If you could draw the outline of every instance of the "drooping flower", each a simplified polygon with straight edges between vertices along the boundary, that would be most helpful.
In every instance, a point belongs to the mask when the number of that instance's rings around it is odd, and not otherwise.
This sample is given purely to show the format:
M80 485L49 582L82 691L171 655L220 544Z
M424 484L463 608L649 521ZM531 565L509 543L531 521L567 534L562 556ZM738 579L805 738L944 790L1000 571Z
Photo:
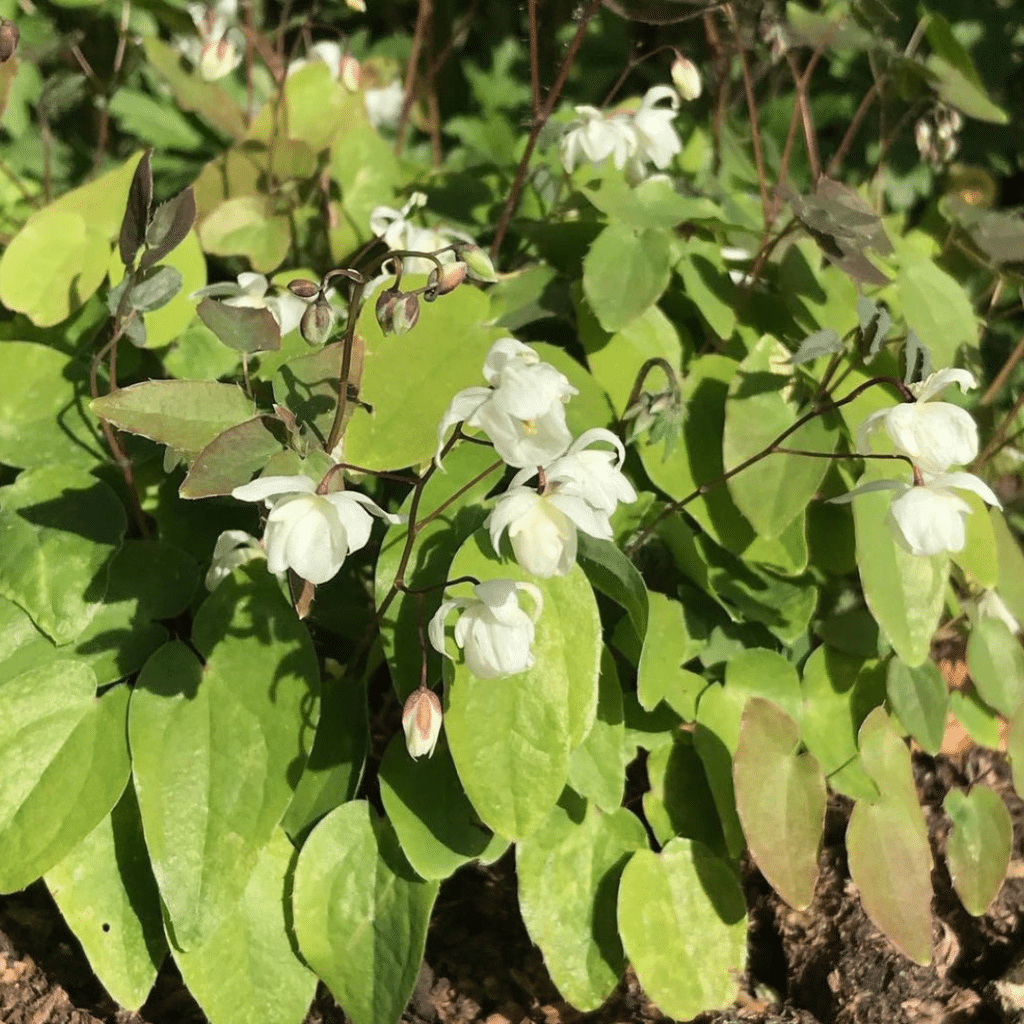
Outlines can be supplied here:
M577 391L555 367L543 362L534 350L513 338L501 338L493 344L485 360L483 374L491 387L476 386L465 389L454 396L439 425L437 459L439 459L446 435L451 427L464 420L468 427L482 429L493 443L496 451L506 463L517 468L543 466L565 452L572 439L565 421L565 404Z
M305 475L260 477L231 491L235 498L246 501L264 501L270 510L263 539L269 570L275 573L291 568L302 578L314 584L324 583L338 572L348 554L363 547L369 539L372 523L371 513L395 525L402 517L386 513L366 495L348 490L322 495L316 493L317 483Z
M996 618L1003 622L1013 635L1021 633L1022 629L1021 625L995 589L986 589L978 598L975 604L977 615L979 619Z
M633 158L633 176L640 179L646 172L645 163L650 162L660 170L667 168L674 157L682 148L681 141L672 124L679 107L679 97L675 90L668 86L661 85L650 88L642 99L640 106L632 116L632 124L637 142L636 152ZM670 101L667 107L658 105L664 100Z
M198 33L198 38L181 38L177 40L179 47L198 69L201 77L207 81L215 81L226 76L240 64L244 47L244 38L237 26L237 0L218 0L213 6L200 3L189 4L188 10Z
M517 674L531 668L535 662L532 648L535 632L534 624L541 613L543 602L542 594L533 584L505 579L494 579L474 585L475 598L456 598L443 601L427 627L431 645L445 657L450 657L445 648L445 622L452 610L462 609L453 631L455 642L464 652L467 668L479 678L490 679ZM518 592L528 593L533 600L534 610L531 617L519 607Z
M432 756L438 740L443 718L441 702L436 693L424 686L420 686L409 695L403 707L402 723L406 738L407 750L414 761L422 756Z
M699 71L693 62L677 52L676 57L671 67L671 77L676 88L684 100L689 101L696 100L702 93L702 83Z
M524 469L513 478L508 489L498 500L486 522L494 548L498 552L502 534L507 530L517 562L530 573L543 578L568 574L575 562L577 550L577 528L598 539L610 539L614 536L609 517L620 501L632 502L637 494L620 470L624 452L620 441L609 431L597 427L580 436L564 456L550 464L545 471L546 482L542 492L524 485L537 471L531 468ZM587 451L587 447L599 439L614 444L618 457L607 451Z
M952 466L970 463L978 453L978 436L976 424L969 413L957 405L932 400L951 384L957 383L963 392L976 386L976 380L969 371L957 369L945 369L929 375L925 380L909 386L918 401L904 403L873 413L861 424L857 434L858 449L866 453L871 451L870 438L874 432L884 428L898 454L905 456L925 474L943 474Z
M364 105L369 122L374 129L394 131L399 124L404 98L403 84L398 78L385 86L368 88L364 95Z
M244 530L231 529L221 532L215 544L211 565L205 578L205 586L211 592L238 567L258 557L263 557L264 553L259 541Z
M191 293L190 299L201 299L207 297L220 298L227 306L268 309L274 317L283 336L298 327L309 303L286 290L276 294L267 294L270 286L266 277L260 273L244 272L238 275L237 283L223 282L207 286Z
M560 143L561 160L567 172L571 173L576 167L587 162L598 168L610 155L616 168L622 169L627 161L636 152L637 140L630 123L622 116L606 117L603 112L593 106L581 105L574 108L578 118L567 126Z

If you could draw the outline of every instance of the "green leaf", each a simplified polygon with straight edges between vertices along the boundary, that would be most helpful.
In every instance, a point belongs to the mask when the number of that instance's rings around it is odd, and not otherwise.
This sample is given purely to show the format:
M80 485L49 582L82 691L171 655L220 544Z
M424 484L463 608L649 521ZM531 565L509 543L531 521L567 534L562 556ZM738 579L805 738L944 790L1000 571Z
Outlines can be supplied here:
M609 169L596 185L584 186L581 191L597 209L606 214L610 222L624 224L634 228L657 228L672 229L685 221L726 219L722 209L709 199L682 195L665 179L652 178L632 188L619 171Z
M961 491L958 495L970 506L971 511L966 518L966 543L964 549L951 555L951 559L979 586L987 589L996 587L1000 578L1000 560L992 519L988 516L984 501L973 492Z
M650 604L650 619L638 667L637 694L643 709L650 711L663 699L686 720L692 721L695 717L697 699L708 684L704 678L681 666L692 656L688 648L688 636L681 604L656 592L649 594Z
M247 353L278 350L281 345L281 334L279 325L270 309L232 306L208 297L201 301L196 311L200 318L222 343L235 350Z
M191 499L230 494L234 488L248 482L265 467L272 457L284 450L285 427L276 417L259 416L230 427L211 440L196 456L179 490L181 497Z
M583 289L588 302L604 330L615 333L641 315L658 300L668 285L670 278L670 254L669 235L662 229L651 228L636 230L625 224L613 223L606 227L593 243L583 262Z
M287 255L290 242L289 222L287 216L274 215L268 197L256 195L230 197L218 205L198 224L198 233L204 249L209 254L220 256L238 256L247 258L256 272L267 274L279 267Z
M353 801L332 811L314 830L302 849L296 871L293 900L296 933L303 958L325 982L354 1024L397 1024L415 985L425 945L427 926L439 883L418 878L409 865L388 822L380 820L367 802Z
M723 439L723 464L726 469L732 469L762 451L810 409L800 398L802 379L788 361L788 349L769 335L764 335L738 368L730 384L725 407L725 425ZM728 487L735 503L759 535L778 538L787 526L802 513L820 486L830 464L829 459L774 453L750 469L739 473L728 481ZM839 434L829 428L826 417L818 416L784 440L785 447L832 454Z
M961 345L976 347L978 339L978 322L969 298L958 282L928 258L902 266L893 285L886 293L896 297L907 324L927 345L936 367L953 366L959 364L958 353Z
M227 429L251 418L255 410L251 399L236 385L205 381L175 380L150 380L118 390L91 403L92 411L108 420L121 429L148 437L177 451L188 453L197 453Z
M700 756L696 752L691 734L676 731L669 743L651 751L647 760L647 770L651 788L643 797L644 814L662 846L675 836L698 840L715 853L725 854L725 845L721 822Z
M931 642L942 608L948 572L948 556L943 554L926 557L910 554L897 542L887 518L892 492L881 491L860 495L853 500L858 565L866 602L880 627L902 661L909 666L919 665L927 659ZM884 476L885 471L869 467L861 479L862 483Z
M580 531L578 535L577 561L595 590L604 594L622 607L627 613L638 638L642 641L646 634L648 622L648 593L643 579L636 567L614 542L594 538Z
M1001 796L987 786L975 785L967 795L955 788L949 791L943 805L953 824L947 843L946 854L953 885L965 908L972 915L978 917L985 915L1001 889L1012 854L1013 826L1010 814Z
M940 750L945 730L949 701L947 685L937 666L930 660L914 667L907 666L896 656L889 662L886 685L888 700L901 725L920 745L927 753L934 755Z
M978 621L973 627L968 641L966 656L971 676L980 695L988 704L1007 717L1013 715L1024 701L1024 652L1018 639L1000 619L986 618Z
M675 267L682 279L686 295L696 306L717 337L723 341L730 338L736 326L736 289L722 260L720 248L715 242L693 238L679 245L680 255Z
M998 594L1018 621L1024 621L1024 556L1016 539L1001 511L991 507L989 514L996 545L996 555L999 567Z
M931 855L927 830L915 787L910 754L882 708L877 708L864 720L859 737L861 764L882 794L876 801L860 800L855 804L848 826L846 839L851 877L860 890L863 907L877 927L892 940L902 953L923 966L931 962Z
M290 896L297 854L282 831L276 829L260 853L241 899L232 907L206 943L187 951L175 950L174 956L186 985L209 1019L220 1024L259 1024L270 1020L284 1024L301 1024L315 993L317 978L298 957L292 929Z
M950 693L950 711L956 719L967 731L972 740L979 746L995 749L1000 745L1000 715L980 699L975 689L972 687L965 691L954 691Z
M737 809L751 853L767 880L791 906L801 911L811 904L818 875L818 855L822 838L827 797L826 781L819 762L811 753L799 753L800 737L798 724L776 704L759 697L752 697L746 703L741 722L739 739L733 761L733 772Z
M267 844L292 795L313 736L319 683L316 659L307 631L265 568L251 563L225 580L198 610L192 639L205 664L181 643L168 643L150 658L138 679L129 722L135 782L153 866L170 922L172 942L182 950L206 943L246 888L260 850Z
M70 473L61 465L24 471L13 484L0 490L0 594L16 602L57 645L76 640L99 611L107 588L108 562L120 544L126 525L124 509L111 489L91 476Z
M508 843L480 824L464 791L446 744L440 744L430 757L413 760L407 751L404 736L401 732L392 737L380 765L379 779L383 804L405 855L414 869L423 878L441 880L450 876L458 867L479 856L487 857L488 847L500 851Z
M578 566L568 576L534 580L514 562L497 563L489 552L489 540L482 530L463 545L449 569L450 578L470 575L478 579L503 578L532 582L543 595L543 611L537 622L533 650L536 662L531 670L499 680L479 680L468 671L449 638L449 652L456 655L456 663L445 662L446 677L450 680L446 690L445 728L455 764L468 797L482 820L498 834L520 840L540 826L560 796L567 779L569 753L586 737L596 717L601 640L600 621L592 589ZM448 591L448 596L460 596L468 587L464 584Z
M159 895L147 854L141 819L133 787L128 786L111 812L71 852L45 874L45 881L62 915L82 945L93 971L112 998L128 1011L136 1011L145 1002L168 948L163 929Z
M568 767L568 782L576 792L605 812L611 813L622 804L626 766L631 757L626 750L622 691L613 657L607 647L602 651L596 719L590 731L582 743L571 752Z
M1009 721L1006 736L1006 750L1012 766L1014 788L1018 795L1024 791L1024 711L1019 710Z
M727 861L715 856L700 843L678 838L670 841L658 855L646 849L635 853L623 871L618 894L619 929L626 952L646 993L666 1015L687 1021L705 1010L728 1006L734 999L737 986L736 976L745 964L747 924L743 894L735 868Z
M116 686L100 699L95 697L96 678L88 667L75 661L63 661L29 671L0 685L0 893L22 889L62 860L109 813L124 789L130 769L125 727L129 688Z
M10 466L21 467L45 466L59 464L64 467L88 467L106 458L95 418L87 412L87 369L49 346L19 341L2 341L0 345L0 354L9 379L18 382L18 386L0 389L0 461Z
M926 60L927 69L935 76L934 87L937 94L942 101L958 109L967 116L986 122L1003 125L1009 124L1009 116L1005 111L990 100L983 89L960 69L954 66L938 54L932 53Z
M607 815L574 794L567 792L540 829L517 845L516 863L521 914L531 938L541 949L548 972L563 998L580 1011L596 1010L615 987L625 968L625 959L616 926L616 902L619 879L630 853L647 848L646 831L634 814L623 808Z
M188 153L197 149L203 144L203 137L182 114L176 107L140 91L122 87L111 96L107 104L110 114L127 134L142 141L165 149L178 150Z

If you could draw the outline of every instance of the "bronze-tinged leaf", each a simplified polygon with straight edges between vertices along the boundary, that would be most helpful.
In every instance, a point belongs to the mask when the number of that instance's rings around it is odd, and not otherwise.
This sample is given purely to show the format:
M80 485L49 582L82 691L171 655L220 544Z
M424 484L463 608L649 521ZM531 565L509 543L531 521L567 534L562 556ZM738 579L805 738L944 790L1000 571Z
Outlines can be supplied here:
M119 237L119 251L122 262L126 267L132 263L136 254L146 238L152 201L153 185L151 166L151 150L147 149L136 167L130 187Z
M275 351L280 349L281 341L280 327L268 308L239 307L207 297L202 300L197 310L199 317L221 342L231 348L241 352L252 353L263 351Z
M145 269L158 263L183 241L194 224L196 217L196 206L193 188L189 186L172 199L158 207L154 214L146 235L146 241L149 247L140 260L140 269Z

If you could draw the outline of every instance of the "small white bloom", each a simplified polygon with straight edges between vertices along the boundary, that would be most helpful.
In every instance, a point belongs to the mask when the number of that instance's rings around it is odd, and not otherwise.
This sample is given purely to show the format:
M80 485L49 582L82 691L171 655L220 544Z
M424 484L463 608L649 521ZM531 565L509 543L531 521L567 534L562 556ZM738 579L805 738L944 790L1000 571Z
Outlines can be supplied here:
M425 686L421 686L410 694L403 707L402 723L406 738L407 750L414 761L421 756L432 756L438 740L443 719L441 702L437 694Z
M264 553L258 540L243 530L231 529L221 533L216 541L211 564L205 579L205 586L211 592L238 567L258 557L263 557Z
M631 118L637 141L637 156L641 169L643 160L651 162L660 170L666 168L683 147L672 123L679 108L679 96L672 87L660 85L650 88L643 98L640 107ZM657 105L666 99L670 102L668 107Z
M569 447L568 451L545 468L545 474L549 488L567 484L597 511L611 514L620 502L631 503L638 497L631 484L621 472L625 451L623 444L615 434L603 428L592 428L584 433ZM612 445L616 452L593 450L589 447L599 441L603 441ZM513 485L524 474L520 472L514 480Z
M286 290L274 295L266 295L270 284L263 274L244 272L237 277L237 283L223 282L207 286L192 293L189 297L194 300L207 297L220 298L226 305L247 308L266 308L271 312L279 326L282 336L297 328L308 303Z
M986 589L979 597L975 603L977 614L979 619L992 618L999 619L1007 626L1011 633L1017 634L1021 633L1021 625L1004 602L995 589Z
M318 484L306 475L263 477L234 489L231 494L241 501L264 501L270 510L263 540L269 571L278 573L290 568L309 583L322 584L336 575L348 554L362 548L369 539L372 523L371 513L393 524L400 522L401 517L390 514L379 508L369 497L355 491L344 491L323 495L315 494Z
M885 429L897 454L907 456L924 474L941 475L952 466L966 464L973 460L978 451L978 436L976 424L968 411L950 403L930 401L953 382L959 384L963 392L976 386L976 379L967 370L945 369L929 375L924 381L910 386L917 400L873 413L861 424L857 435L858 451L871 452L870 435L880 429Z
M928 556L944 552L955 553L963 550L966 543L966 516L973 510L954 490L968 490L977 494L987 503L1001 509L1000 502L989 486L979 478L964 471L932 475L924 474L924 484L914 485L891 479L872 481L830 501L844 504L860 494L880 490L894 490L898 492L890 507L887 521L897 540L904 549L915 555Z
M240 64L244 47L244 39L237 27L237 0L219 0L216 4L209 6L199 3L190 4L188 10L198 33L199 39L179 39L179 46L198 69L202 78L207 81L214 81L226 76Z
M589 162L597 168L611 155L615 168L622 169L628 159L633 156L637 148L637 139L630 122L622 116L606 117L599 109L586 105L574 107L578 118L568 125L561 141L560 152L563 165L569 174L582 163Z
M441 420L438 433L438 460L448 430L458 422L465 421L468 427L482 429L493 443L496 451L507 464L516 467L534 467L545 465L567 450L572 438L565 421L565 402L578 392L556 368L542 361L534 350L512 338L501 338L493 344L486 358L483 373L491 387L471 387L456 394Z
M505 579L494 579L474 585L475 599L461 598L445 600L430 621L428 631L431 644L444 656L450 657L445 648L444 623L452 610L461 608L462 612L455 625L454 638L457 645L464 650L466 665L476 677L486 679L497 678L520 673L532 667L534 663L532 648L535 630L534 625L543 607L543 597L533 584ZM535 604L532 617L520 608L517 595L520 591L529 594Z
M684 100L689 101L696 100L702 93L702 83L700 73L692 61L678 53L671 67L671 77L676 88Z
M368 120L372 127L378 130L384 129L390 131L396 130L400 120L404 97L404 89L401 81L396 79L384 87L367 89L364 95L364 104Z

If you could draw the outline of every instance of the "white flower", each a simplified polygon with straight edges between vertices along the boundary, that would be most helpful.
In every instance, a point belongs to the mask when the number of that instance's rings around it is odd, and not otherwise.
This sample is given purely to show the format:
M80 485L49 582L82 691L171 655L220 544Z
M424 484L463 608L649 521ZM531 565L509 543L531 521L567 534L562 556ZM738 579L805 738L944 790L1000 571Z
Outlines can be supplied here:
M492 387L471 387L456 394L441 420L438 433L438 460L448 429L462 420L470 427L482 429L493 443L496 451L507 464L516 467L535 467L545 465L566 451L572 438L565 421L565 402L578 392L558 370L541 360L534 350L512 338L501 338L493 344L486 358L482 374Z
M369 539L372 523L370 512L394 525L402 519L381 509L368 497L358 492L344 491L323 495L316 494L317 483L305 475L264 477L235 488L231 493L236 499L247 501L264 501L270 510L263 539L269 570L277 574L290 568L309 583L320 584L332 578L339 570L348 554L363 547Z
M638 109L631 117L637 141L637 152L635 160L642 176L644 160L651 162L660 170L666 168L683 146L672 124L679 106L679 97L675 90L668 86L652 86L644 96ZM664 99L669 100L669 107L657 106Z
M429 623L428 630L431 645L444 656L450 657L445 649L444 623L453 609L463 609L454 629L454 638L457 645L464 650L466 665L476 677L486 679L504 677L525 671L534 665L534 656L531 649L534 638L534 625L543 607L543 597L533 584L505 579L495 579L474 585L475 599L459 598L444 601ZM533 600L534 610L532 618L519 607L517 591L529 594Z
M364 104L368 120L372 127L378 130L384 129L391 131L396 129L400 120L404 97L404 89L401 81L396 79L384 87L367 89L364 95Z
M672 62L671 75L673 82L682 98L687 101L696 100L702 93L702 83L700 74L693 62L677 53L676 59Z
M577 528L598 539L612 539L613 533L609 518L619 501L634 501L636 492L620 471L624 451L620 441L609 431L597 428L583 434L562 458L556 460L545 470L546 484L542 493L523 484L537 472L529 467L514 476L508 490L500 497L486 522L494 549L498 552L502 534L507 530L517 562L530 573L542 578L568 574L575 562L577 550ZM585 451L586 447L597 440L607 440L615 446L618 456L602 451Z
M860 494L887 489L899 492L891 504L887 520L897 540L904 549L915 555L928 556L945 552L956 553L964 548L966 541L966 516L973 510L954 490L968 490L978 494L986 503L1002 508L998 498L984 481L966 471L932 475L924 474L924 483L915 485L891 479L872 481L830 501L844 504Z
M361 71L359 63L353 56L345 51L338 43L331 41L320 41L310 46L306 57L298 58L289 63L287 70L287 77L312 62L321 62L327 65L332 79L339 80L349 92L358 91Z
M995 618L1000 620L1007 626L1011 633L1017 634L1021 632L1021 625L1004 602L995 589L987 589L978 598L975 605L978 618L982 619L989 618Z
M857 437L858 449L862 452L870 452L870 435L881 428L887 433L897 454L906 456L925 474L940 475L954 465L963 465L973 460L978 451L978 433L974 420L967 411L951 403L930 401L951 383L958 383L963 391L976 387L976 379L967 370L945 369L928 376L924 381L910 386L917 400L873 413L860 426Z
M578 118L570 123L561 139L560 152L563 165L569 174L579 165L588 161L597 168L611 155L616 168L621 169L627 160L636 152L637 140L630 123L622 116L607 117L599 110L591 106L583 105L574 108Z
M237 284L226 282L209 285L190 294L191 299L210 297L221 298L225 305L248 308L266 308L271 312L279 326L282 336L297 328L308 303L286 290L277 295L266 295L270 284L263 274L244 272L237 277Z
M258 557L263 557L263 550L258 540L244 530L232 529L221 533L216 541L211 564L205 579L205 586L211 592L238 567Z
M442 722L442 709L440 700L436 694L425 686L421 686L410 694L403 707L402 722L406 737L407 750L414 760L422 756L432 757L438 739Z
M241 62L244 39L237 27L237 0L219 0L215 5L209 6L199 3L189 4L188 10L199 35L198 39L178 39L178 45L197 68L205 81L214 81L226 76Z

